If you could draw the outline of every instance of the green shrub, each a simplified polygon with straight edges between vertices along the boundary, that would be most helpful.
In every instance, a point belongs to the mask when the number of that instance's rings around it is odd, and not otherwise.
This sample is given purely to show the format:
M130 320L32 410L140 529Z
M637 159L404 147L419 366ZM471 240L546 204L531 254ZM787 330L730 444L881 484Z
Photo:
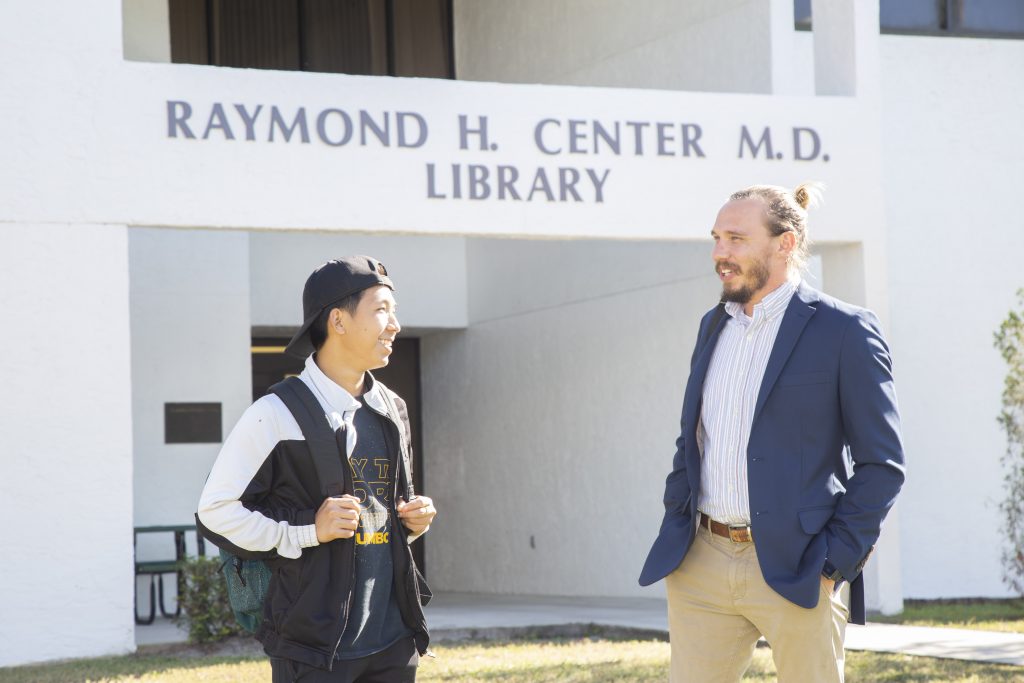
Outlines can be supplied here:
M998 419L1006 434L1007 444L1002 460L1005 471L1004 484L1006 496L999 507L1005 518L1003 555L1004 580L1018 595L1024 595L1024 289L1017 292L1017 308L1011 310L995 335L995 344L1008 366L1002 396L1002 410Z
M218 557L192 557L181 562L181 570L184 581L184 589L178 600L183 610L179 619L188 623L189 641L196 644L217 642L228 637L244 633L233 613L229 603L224 576L220 571L222 563Z

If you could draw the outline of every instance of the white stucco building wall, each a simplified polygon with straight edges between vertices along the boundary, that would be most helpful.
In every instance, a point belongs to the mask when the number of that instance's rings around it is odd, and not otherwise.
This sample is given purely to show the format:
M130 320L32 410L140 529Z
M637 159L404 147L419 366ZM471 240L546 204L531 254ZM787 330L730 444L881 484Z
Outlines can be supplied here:
M421 340L427 490L444 507L446 523L431 529L426 561L438 589L492 593L567 595L654 595L636 585L640 565L660 523L662 487L671 462L689 356L697 323L718 289L703 244L534 241L472 239L468 245L471 324L467 330L433 335Z
M165 443L164 403L221 403L223 437L251 402L248 235L244 232L132 228L129 232L131 287L133 438L136 469L133 483L135 526L191 524L202 485L220 448L220 443ZM165 535L163 556L140 557L144 559L172 559L174 546ZM140 537L140 555L157 539Z
M466 242L464 237L440 236L397 236L334 232L310 232L298 234L279 232L257 232L250 235L252 326L270 328L297 328L302 322L302 289L309 274L326 260L352 254L368 254L378 258L394 276L403 335L428 333L432 330L464 327L467 323Z
M0 567L4 619L0 620L0 666L30 661L124 653L133 649L131 536L132 530L132 419L130 366L127 231L123 225L1 223L0 228L0 287L3 315L0 324L0 376L4 377L0 430L4 437L0 453L0 515L9 522L5 535L10 553Z
M1024 169L1024 130L1018 121L1024 108L1024 41L882 36L885 199L890 257L891 335L910 471L901 505L903 532L903 587L908 598L1010 595L1001 579L1000 555L1004 547L1003 523L997 507L1002 497L1004 434L996 422L1006 367L993 345L993 333L1016 301L1015 293L1024 283L1016 256L1024 252L1024 218L1017 206Z
M458 79L526 83L535 83L718 92L765 93L773 92L772 12L788 7L792 27L792 3L779 0L726 0L719 2L688 3L659 0L645 2L642 12L635 5L611 0L530 0L513 3L497 0L458 0L454 1L455 57Z

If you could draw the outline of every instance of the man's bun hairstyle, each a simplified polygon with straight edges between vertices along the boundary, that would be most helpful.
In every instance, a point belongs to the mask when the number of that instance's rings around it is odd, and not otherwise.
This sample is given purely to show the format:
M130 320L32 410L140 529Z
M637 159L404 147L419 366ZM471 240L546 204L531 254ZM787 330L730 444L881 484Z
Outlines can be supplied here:
M807 231L807 210L820 204L825 185L819 182L804 182L797 186L792 192L780 186L768 185L754 185L733 193L729 198L730 201L754 198L759 199L764 203L768 231L775 237L786 232L793 232L796 239L796 244L790 256L790 266L797 270L804 270L809 256L809 246L810 242Z
M822 195L825 187L823 183L811 181L802 183L796 187L793 193L794 198L799 206L805 210L817 207L822 201Z

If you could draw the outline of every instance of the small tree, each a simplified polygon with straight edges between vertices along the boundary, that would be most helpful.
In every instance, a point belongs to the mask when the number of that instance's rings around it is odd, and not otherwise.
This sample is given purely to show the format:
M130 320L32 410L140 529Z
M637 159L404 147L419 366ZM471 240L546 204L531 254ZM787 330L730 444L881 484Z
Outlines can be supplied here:
M1002 461L1005 470L1004 485L1006 496L1000 507L1007 524L1009 546L1003 549L1004 582L1019 594L1024 595L1024 288L1017 292L1017 308L1011 310L995 334L995 345L1008 365L1002 396L1002 409L998 419L1006 434L1007 446Z
M178 619L188 624L190 642L199 644L216 642L232 636L244 633L237 621L229 603L224 576L221 571L222 561L217 557L196 557L183 560L180 566L185 586L178 599L182 607L182 615Z

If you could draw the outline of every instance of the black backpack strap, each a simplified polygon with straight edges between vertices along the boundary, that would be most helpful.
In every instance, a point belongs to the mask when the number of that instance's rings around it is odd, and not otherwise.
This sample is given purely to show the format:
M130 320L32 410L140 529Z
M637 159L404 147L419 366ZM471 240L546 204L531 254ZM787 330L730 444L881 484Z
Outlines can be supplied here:
M411 453L407 438L408 417L406 413L400 413L395 402L391 391L383 384L375 380L387 408L389 418L395 423L399 433L401 467L399 468L400 484L405 492L405 500L410 501L416 496L411 475L412 470L410 461Z
M339 496L343 494L344 476L339 448L339 440L326 418L324 409L307 385L299 377L291 376L272 386L270 391L279 397L291 413L298 424L307 443L319 480L322 494L326 497Z

